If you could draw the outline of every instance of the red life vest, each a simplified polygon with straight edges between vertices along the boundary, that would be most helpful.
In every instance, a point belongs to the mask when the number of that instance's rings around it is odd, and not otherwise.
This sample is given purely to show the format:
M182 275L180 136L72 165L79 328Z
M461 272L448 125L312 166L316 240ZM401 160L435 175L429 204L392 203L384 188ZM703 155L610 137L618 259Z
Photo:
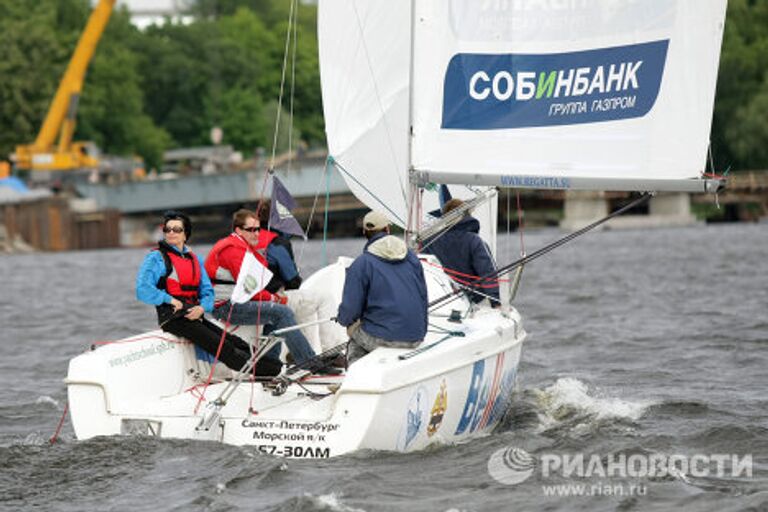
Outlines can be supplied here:
M256 247L257 252L266 254L266 250L268 245L278 236L275 232L265 229L261 229L259 233L259 238ZM266 257L261 257L263 258L259 260L265 265L267 265Z
M166 267L166 274L158 283L158 288L166 291L172 296L187 304L199 304L199 289L201 278L201 270L198 258L190 251L180 254L162 241L157 250L161 251Z
M261 249L266 247L276 235L270 232L262 231L259 237L259 242L256 248L250 246L247 242L237 235L233 234L218 241L210 251L205 261L205 269L214 286L217 306L230 298L236 282L237 276L221 265L220 260L220 254L226 249L233 247L239 249L242 253L237 262L238 270L246 251L250 251L263 266L269 266ZM269 301L273 300L272 294L263 289L250 300L259 301Z

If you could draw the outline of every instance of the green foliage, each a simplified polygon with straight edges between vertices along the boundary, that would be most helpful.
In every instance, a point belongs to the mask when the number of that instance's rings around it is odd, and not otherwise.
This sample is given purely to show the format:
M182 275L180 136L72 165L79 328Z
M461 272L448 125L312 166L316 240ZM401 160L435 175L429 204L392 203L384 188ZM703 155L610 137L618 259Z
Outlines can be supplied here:
M290 2L278 0L200 0L194 7L198 20L188 25L167 23L140 31L131 25L127 11L115 10L89 67L79 104L76 140L94 140L106 154L141 155L149 167L159 165L164 150L176 146L208 145L212 126L221 126L225 142L251 156L256 146L271 150L280 84ZM10 154L16 145L33 143L90 13L89 0L0 0L0 77L0 155ZM310 143L323 143L323 128L317 60L315 7L299 5L299 44L296 49L294 146L303 133ZM291 75L289 70L285 87L280 142L281 149L287 149Z
M297 148L297 141L301 139L301 134L295 125L291 131L291 124L290 113L284 108L280 108L276 100L271 100L265 107L263 116L268 127L267 132L266 144L262 145L269 150L267 154L271 155L273 145L275 145L277 154L287 151L289 147L289 143L292 143L293 150ZM275 130L278 112L281 114L279 120L280 124L277 138L275 138Z
M77 38L77 33L70 30L55 31L59 9L57 0L34 1L0 0L0 78L0 159L12 152L17 144L33 142L57 87L59 78L66 67L71 51L65 43Z
M263 103L260 95L252 88L230 88L223 92L219 97L215 108L216 116L209 116L211 126L219 126L223 132L223 142L230 144L243 151L246 155L252 154L257 146L263 146L267 133L267 121L264 117Z
M140 154L149 166L158 166L162 159L162 152L169 146L171 139L165 130L157 126L145 112L141 78L138 72L138 57L129 47L132 39L139 37L137 29L132 26L127 12L116 12L113 17L89 69L78 112L79 116L76 138L95 141L106 154L129 155Z
M768 2L749 0L729 0L728 10L721 57L712 135L716 170L721 171L730 166L736 169L768 169L768 70Z
M324 144L324 136L316 34L316 6L293 3L298 10L298 41L290 49L283 101L279 108L278 103L291 0L198 0L191 5L196 21L188 25L167 23L140 31L130 25L127 12L114 12L85 80L78 118L77 138L95 140L105 152L125 155L140 154L152 165L157 165L163 150L176 146L208 145L211 127L221 126L225 142L251 156L256 146L271 152L276 113L282 111L278 150L287 149L290 126L294 148L300 142ZM0 0L0 134L0 154L7 155L18 144L33 142L91 9L88 0ZM729 0L712 134L715 169L768 168L768 1L759 0ZM295 52L296 68L292 74L290 66Z

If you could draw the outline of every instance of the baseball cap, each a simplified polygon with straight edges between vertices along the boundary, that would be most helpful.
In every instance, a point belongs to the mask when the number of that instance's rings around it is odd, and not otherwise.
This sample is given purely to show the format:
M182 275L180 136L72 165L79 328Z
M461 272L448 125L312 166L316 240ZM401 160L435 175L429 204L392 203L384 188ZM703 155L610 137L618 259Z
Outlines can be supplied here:
M382 230L391 224L389 220L386 216L379 212L375 211L371 211L366 214L363 220L363 228L370 231L377 230Z

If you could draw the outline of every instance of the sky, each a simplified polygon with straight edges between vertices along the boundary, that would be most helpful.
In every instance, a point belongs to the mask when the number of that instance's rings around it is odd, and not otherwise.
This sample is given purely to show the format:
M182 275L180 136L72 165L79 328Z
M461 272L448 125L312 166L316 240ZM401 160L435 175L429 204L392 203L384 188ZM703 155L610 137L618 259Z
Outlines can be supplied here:
M181 15L190 0L118 0L117 7L126 6L132 14L132 20L134 24L142 28L154 23L163 23L165 16L176 16L183 21L188 21L188 18ZM98 0L91 0L92 5L98 4Z

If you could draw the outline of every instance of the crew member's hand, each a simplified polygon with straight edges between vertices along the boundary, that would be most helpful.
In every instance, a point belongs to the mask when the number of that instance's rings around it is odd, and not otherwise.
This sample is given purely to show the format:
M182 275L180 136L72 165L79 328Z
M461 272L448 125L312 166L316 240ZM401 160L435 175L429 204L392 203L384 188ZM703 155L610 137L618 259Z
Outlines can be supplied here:
M346 332L347 330L347 336L351 338L356 331L360 328L361 321L359 320L358 320L353 323L347 327Z
M185 316L189 320L193 320L191 321L197 320L204 314L204 310L201 306L197 305L190 308Z
M281 304L286 305L288 301L288 300L287 296L277 294L273 294L272 297L272 301Z
M178 311L183 308L183 306L182 302L175 298L172 298L171 303L170 303L173 307L173 309L174 313Z

